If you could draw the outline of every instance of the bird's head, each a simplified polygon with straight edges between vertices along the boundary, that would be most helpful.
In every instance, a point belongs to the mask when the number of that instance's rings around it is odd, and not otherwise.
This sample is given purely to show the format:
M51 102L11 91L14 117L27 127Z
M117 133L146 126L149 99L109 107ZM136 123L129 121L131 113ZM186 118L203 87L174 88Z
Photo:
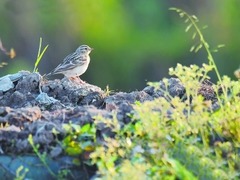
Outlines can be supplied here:
M81 46L77 48L76 52L83 54L90 54L90 52L94 49L92 48L91 48L87 45L81 45Z

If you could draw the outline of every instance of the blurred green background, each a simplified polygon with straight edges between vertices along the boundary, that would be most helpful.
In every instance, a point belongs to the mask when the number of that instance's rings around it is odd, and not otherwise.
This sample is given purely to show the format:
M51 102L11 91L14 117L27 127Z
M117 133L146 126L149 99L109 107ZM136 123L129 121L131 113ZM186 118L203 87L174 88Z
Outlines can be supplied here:
M169 10L170 7L176 7L181 8L191 14L195 14L200 20L200 26L209 25L203 32L207 40L212 47L222 44L227 46L214 55L215 59L221 74L225 74L234 78L233 71L238 68L239 64L240 38L240 21L239 0L203 0L199 1L185 0L123 0L119 1L109 0L73 0L69 1L63 0L50 0L46 1L40 0L0 0L0 37L6 49L14 48L17 54L16 58L10 59L0 51L0 62L4 61L8 62L8 65L0 69L0 76L10 73L14 73L20 70L28 70L32 71L37 54L38 48L39 38L43 37L43 45L50 44L39 66L39 72L42 74L49 72L62 61L65 56L74 51L80 44L87 44L95 49L91 54L91 63L89 69L81 78L89 83L97 85L104 89L108 84L111 89L128 91L145 88L147 81L158 81L164 77L168 77L168 69L178 63L186 65L193 64L201 65L203 62L207 62L205 51L200 51L197 55L188 51L194 43L191 39L192 33L184 33L186 25L175 12Z

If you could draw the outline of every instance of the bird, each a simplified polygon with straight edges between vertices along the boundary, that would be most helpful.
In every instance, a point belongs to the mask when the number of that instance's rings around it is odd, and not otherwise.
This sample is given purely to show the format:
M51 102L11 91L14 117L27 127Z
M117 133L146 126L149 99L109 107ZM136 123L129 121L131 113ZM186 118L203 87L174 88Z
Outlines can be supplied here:
M90 61L90 57L89 55L93 48L92 48L87 45L80 45L76 50L76 51L70 54L64 58L62 63L61 63L54 69L49 73L46 76L46 77L57 74L62 74L66 77L71 80L73 80L77 77L80 82L81 83L85 82L81 80L79 76L80 76L85 73L89 65Z

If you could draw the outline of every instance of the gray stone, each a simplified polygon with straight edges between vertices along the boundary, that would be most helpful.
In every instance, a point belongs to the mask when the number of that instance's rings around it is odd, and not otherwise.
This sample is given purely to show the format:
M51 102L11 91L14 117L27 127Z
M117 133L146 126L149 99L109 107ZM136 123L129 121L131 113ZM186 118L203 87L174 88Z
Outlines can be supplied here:
M13 88L14 88L14 84L13 83L9 77L10 76L5 76L1 78L0 79L0 91L6 92L7 91Z

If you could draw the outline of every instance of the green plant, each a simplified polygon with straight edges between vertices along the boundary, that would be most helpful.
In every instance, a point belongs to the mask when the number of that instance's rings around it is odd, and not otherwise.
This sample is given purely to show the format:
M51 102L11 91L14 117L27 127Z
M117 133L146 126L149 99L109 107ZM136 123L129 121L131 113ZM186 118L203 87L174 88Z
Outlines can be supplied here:
M187 28L187 32L193 26L197 31L193 34L194 38L198 35L200 39L200 44L196 47L190 49L197 51L203 47L207 50L209 64L205 64L201 67L194 65L188 67L178 64L176 68L170 68L169 74L178 77L185 88L185 98L173 97L169 94L168 89L169 85L167 79L163 79L162 83L166 86L165 91L159 87L159 83L148 83L156 90L163 92L164 97L155 98L155 100L142 103L137 102L134 106L134 114L130 116L132 121L123 126L114 115L113 119L105 119L101 117L96 118L95 125L104 124L108 127L115 133L114 137L104 136L104 146L98 146L95 151L91 154L92 162L98 166L98 172L103 179L199 179L238 179L240 176L240 158L237 152L240 145L239 117L240 111L240 82L231 80L225 76L221 78L215 63L208 44L204 38L200 30L196 24L198 18L189 15L184 11L174 8L179 13L181 17L187 17L186 22L190 22ZM221 107L216 111L212 109L213 102L205 100L198 92L201 85L205 79L209 79L208 73L213 70L216 72L219 81L217 85L213 85L213 90L217 99L216 103ZM219 92L219 87L221 87L224 97Z
M108 85L107 85L104 91L104 92L103 96L106 97L107 97L113 93L115 91L111 90L110 89Z
M132 117L132 121L122 128L116 118L108 120L101 118L95 124L104 123L107 127L111 127L115 134L114 138L104 137L106 147L100 146L91 154L92 162L98 165L99 173L103 178L110 179L125 179L134 178L134 174L140 174L143 179L151 178L152 179L157 179L161 178L166 179L235 179L239 176L238 172L239 168L239 156L235 152L237 145L234 141L239 141L237 131L234 127L238 121L232 125L226 122L233 121L235 117L240 113L234 109L235 112L231 113L228 108L219 110L216 112L209 111L211 104L207 105L201 96L196 96L192 99L191 108L191 112L186 114L184 110L188 109L189 104L177 97L171 98L170 101L163 98L159 98L149 102L141 103L137 103L134 107L135 113ZM228 141L220 140L228 137ZM230 118L226 121L226 114ZM223 83L227 81L223 78Z
M65 137L61 142L57 140L60 145L62 145L65 150L66 154L70 155L71 156L76 156L76 157L73 161L76 165L80 165L81 161L77 157L79 157L83 152L90 152L94 150L95 134L95 127L93 127L89 124L87 124L81 127L79 125L75 125L75 124L70 123L68 124L63 124L63 128L64 128L66 132L66 136ZM46 152L42 153L40 153L39 149L39 145L34 143L33 136L30 134L28 137L28 141L29 143L32 147L34 152L38 157L44 166L50 174L54 179L64 179L67 177L72 176L70 170L68 169L63 169L59 170L56 174L52 171L48 164L48 160L49 156ZM23 175L26 175L26 172L22 173L22 167L18 172L17 177L23 177ZM53 130L53 134L57 135L58 133L54 128ZM85 161L87 164L87 159Z
M2 51L5 55L9 56L12 60L16 55L16 53L14 49L12 47L9 52L8 50L7 52L6 47L5 49L2 43L1 38L0 40L0 51ZM0 68L5 66L9 63L2 61L4 62L0 62Z
M71 156L80 155L84 151L93 151L94 149L94 144L96 140L96 130L95 126L91 126L90 124L86 124L83 126L78 125L70 123L68 124L63 124L63 128L65 129L67 135L66 136L63 140L62 143L62 145L65 151L68 155L73 155Z
M42 39L40 36L39 47L37 57L37 59L36 59L34 67L33 72L38 72L38 66L42 58L42 57L47 49L49 45L45 46L43 50L44 51L41 51L42 43Z
M39 145L37 144L36 146L34 143L32 135L30 134L28 137L28 141L31 146L32 146L33 150L43 164L51 175L51 176L55 178L58 176L56 175L55 174L48 165L47 160L47 153L45 152L42 154L40 153L38 149L39 149Z
M15 176L14 180L24 180L29 170L30 169L25 168L22 166L20 166L16 171L16 178Z
M0 64L0 68L1 68L7 65L9 63L5 62L1 62Z
M148 83L156 91L161 91L164 96L143 103L137 102L133 105L134 111L128 115L131 120L128 124L124 124L118 121L116 113L113 111L113 118L108 119L101 116L95 116L93 124L86 124L82 126L70 123L68 124L63 124L66 134L61 144L68 155L75 156L75 163L79 164L81 160L85 161L89 156L85 160L79 156L86 152L90 153L91 163L97 165L98 169L98 173L102 179L185 179L189 180L196 179L239 179L240 175L240 158L239 154L240 140L240 99L239 95L240 89L240 81L232 81L229 77L225 76L221 77L219 73L208 45L196 23L198 22L197 17L188 15L185 11L174 8L182 17L187 17L185 22L190 23L187 27L186 32L192 27L196 28L192 38L199 37L199 44L190 49L196 52L203 47L207 52L209 63L201 66L192 65L189 67L179 64L174 68L169 68L169 74L177 77L183 85L185 89L185 95L181 98L177 96L172 97L169 92L169 83L167 79L163 79L160 87L159 83ZM205 79L209 79L208 73L214 70L219 80L218 85L212 85L212 90L216 96L216 101L207 101L197 92ZM38 150L38 146L34 145L32 136L29 136L29 141L38 156L46 167L45 154L40 154ZM97 128L104 129L108 129L111 135L103 134L98 140L102 143L97 143L96 132ZM213 102L221 107L216 110L213 107ZM223 97L219 91L219 87L223 92ZM109 94L108 88L105 95Z
M215 49L211 50L209 45L205 39L200 29L197 24L199 22L198 18L194 15L190 15L186 12L180 9L176 8L170 8L170 10L176 11L179 15L181 18L185 18L185 23L189 24L188 25L185 30L187 33L192 27L195 29L192 36L192 39L196 39L198 37L199 42L197 42L197 44L191 47L190 51L198 52L201 48L204 48L206 50L207 54L207 58L209 62L209 66L212 66L217 76L219 83L222 84L222 79L219 72L214 60L212 53L213 52L217 52L217 49ZM227 97L227 93L225 88L223 86L223 92L225 96L226 99ZM218 45L217 48L221 48L225 46L221 44L222 45Z

